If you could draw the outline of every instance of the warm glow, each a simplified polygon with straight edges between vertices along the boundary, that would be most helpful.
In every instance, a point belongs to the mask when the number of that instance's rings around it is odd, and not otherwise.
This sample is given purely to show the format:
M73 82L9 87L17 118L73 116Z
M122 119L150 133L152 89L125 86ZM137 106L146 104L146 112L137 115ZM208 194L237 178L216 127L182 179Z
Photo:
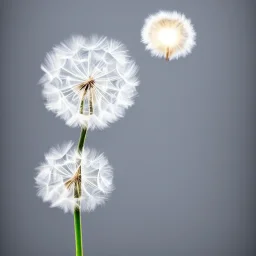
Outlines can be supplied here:
M158 33L158 38L161 42L163 44L169 47L172 47L178 44L179 38L179 34L177 30L178 29L172 28L162 28Z

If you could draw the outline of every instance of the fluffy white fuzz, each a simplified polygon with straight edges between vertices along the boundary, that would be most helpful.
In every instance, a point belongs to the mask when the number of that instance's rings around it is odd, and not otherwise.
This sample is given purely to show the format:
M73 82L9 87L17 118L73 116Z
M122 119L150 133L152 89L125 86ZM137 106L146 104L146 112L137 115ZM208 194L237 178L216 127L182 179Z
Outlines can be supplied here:
M102 129L106 127L111 123L124 116L125 109L133 105L136 94L136 86L138 86L139 82L136 76L137 72L137 67L134 61L129 57L128 52L124 45L117 41L103 37L94 36L90 38L85 38L82 36L73 36L69 40L65 41L54 47L52 51L48 53L41 68L45 73L39 82L43 85L43 95L46 101L46 108L65 120L67 125L74 127L79 126L84 126L91 129L98 128ZM91 79L94 87L83 95L82 85ZM82 113L80 109L81 101L84 101ZM92 103L93 111L90 111L90 103Z
M149 16L145 21L145 23L141 31L142 42L146 45L146 50L149 50L153 56L164 57L168 60L177 59L180 57L184 57L191 52L195 44L196 34L190 20L186 18L184 14L179 13L175 11L171 12L165 11L160 11L157 13Z
M70 142L51 149L45 156L45 162L38 167L37 168L37 175L35 179L38 192L38 196L42 198L44 202L49 202L52 207L58 207L62 209L66 212L73 212L75 207L80 207L81 211L91 211L95 209L97 205L103 204L107 199L110 193L113 189L113 174L112 169L106 158L103 154L98 154L95 150L84 149L81 155L77 153L77 149L73 147L73 143ZM81 180L80 178L81 185L81 198L75 198L74 196L75 182L71 182L73 181L79 167L81 167Z

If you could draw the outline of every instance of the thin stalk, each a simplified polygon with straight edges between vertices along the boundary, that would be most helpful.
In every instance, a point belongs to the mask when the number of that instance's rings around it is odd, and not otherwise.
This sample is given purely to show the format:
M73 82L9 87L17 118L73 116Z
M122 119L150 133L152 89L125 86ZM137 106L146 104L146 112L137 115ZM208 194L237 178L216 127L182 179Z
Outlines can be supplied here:
M83 256L83 247L82 234L82 230L81 215L80 208L78 207L76 207L74 211L74 226L75 234L76 252L76 256Z
M74 210L74 226L75 236L76 252L76 256L83 256L83 249L82 230L82 223L81 216L80 203L78 200L78 205ZM83 149L86 137L87 131L87 127L82 127L81 130L80 136L78 144L78 153L81 154ZM74 197L78 199L81 195L81 178L82 180L81 173L81 167L79 168L80 176L80 181L76 182L74 186ZM83 111L84 101L84 96L81 100L80 107L80 112L82 115Z
M81 154L82 152L86 137L87 132L87 128L86 127L82 127L84 128L81 128L80 137L78 144L78 153Z
M89 112L91 116L93 113L93 88L91 88L90 91L89 106Z

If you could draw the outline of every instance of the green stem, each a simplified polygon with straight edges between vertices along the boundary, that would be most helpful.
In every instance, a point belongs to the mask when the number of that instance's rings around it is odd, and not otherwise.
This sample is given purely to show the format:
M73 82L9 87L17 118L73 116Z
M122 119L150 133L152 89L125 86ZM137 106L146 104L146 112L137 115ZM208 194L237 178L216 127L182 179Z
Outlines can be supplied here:
M91 116L93 113L93 93L92 95L93 91L93 87L92 89L91 87L90 92L89 107L89 112Z
M76 252L76 256L83 256L83 250L82 231L82 225L81 216L80 205L74 209L74 228L75 232ZM78 145L78 153L81 154L83 149L84 144L86 137L87 130L86 128L82 128L81 130L80 137ZM75 198L79 198L81 195L81 181L80 183L75 185L74 192L74 196ZM81 169L80 167L80 171L81 173Z
M82 152L86 137L87 132L87 128L86 127L82 127L84 128L81 128L80 139L79 138L78 149L78 153L80 153L81 155Z
M83 249L82 232L81 215L80 209L78 206L74 211L74 225L75 233L76 251L76 256L83 256Z
M75 234L76 252L76 256L83 256L83 250L82 231L82 225L81 214L80 205L78 205L74 210L74 228ZM78 144L78 153L81 154L83 149L86 137L87 132L87 128L85 127L81 129L81 131L80 136ZM81 180L80 182L75 184L74 189L74 196L75 198L79 198L81 195ZM83 113L83 106L84 102L82 98L80 106L80 113ZM81 172L81 166L79 169L79 172Z

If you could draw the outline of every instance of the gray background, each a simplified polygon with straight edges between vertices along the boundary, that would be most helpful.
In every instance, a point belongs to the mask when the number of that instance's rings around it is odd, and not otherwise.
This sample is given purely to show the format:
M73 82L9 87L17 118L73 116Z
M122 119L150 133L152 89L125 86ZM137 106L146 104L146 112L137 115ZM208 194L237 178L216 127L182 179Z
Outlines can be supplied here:
M105 130L90 132L86 144L106 153L115 170L115 190L109 202L92 213L83 215L84 246L85 255L98 256L156 256L256 256L255 233L255 127L255 101L255 21L256 1L158 0L154 1L122 0L42 1L1 1L1 42L0 76L1 92L1 172L0 176L1 206L1 256L32 255L74 255L73 217L57 209L51 209L37 197L34 185L34 168L43 160L44 154L50 147L66 140L78 140L79 129L70 128L45 109L41 95L41 89L37 82L41 76L40 64L51 47L72 34L80 33L86 36L95 33L119 39L126 44L140 68L139 75L141 82L135 106L128 110L124 119L118 121ZM167 63L162 59L152 58L140 42L140 32L145 16L161 9L182 11L191 18L198 34L196 47L191 55L184 59Z

